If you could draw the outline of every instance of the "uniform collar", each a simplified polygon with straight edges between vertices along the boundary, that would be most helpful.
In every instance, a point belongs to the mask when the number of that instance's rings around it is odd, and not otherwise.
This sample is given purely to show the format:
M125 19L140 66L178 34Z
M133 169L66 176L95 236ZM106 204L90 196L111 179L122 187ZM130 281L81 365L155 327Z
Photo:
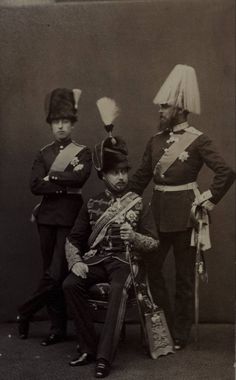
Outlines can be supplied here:
M187 121L176 125L173 127L173 131L174 133L177 132L181 131L189 127L189 125Z
M121 198L127 193L127 189L126 189L121 193L112 192L107 188L106 187L105 192L106 196L111 199L114 200L118 199L116 198Z
M62 149L63 148L64 148L72 142L72 140L70 137L69 139L61 141L55 140L55 145Z

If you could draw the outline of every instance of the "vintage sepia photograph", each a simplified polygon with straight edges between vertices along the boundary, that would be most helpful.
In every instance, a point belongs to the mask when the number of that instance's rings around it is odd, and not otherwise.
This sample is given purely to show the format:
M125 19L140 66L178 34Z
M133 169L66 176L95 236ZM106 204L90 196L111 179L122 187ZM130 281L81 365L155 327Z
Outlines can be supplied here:
M236 380L235 320L236 316L235 283L235 109L235 0L0 0L0 133L1 137L0 196L1 241L0 270L0 380L86 380L97 378L116 380Z

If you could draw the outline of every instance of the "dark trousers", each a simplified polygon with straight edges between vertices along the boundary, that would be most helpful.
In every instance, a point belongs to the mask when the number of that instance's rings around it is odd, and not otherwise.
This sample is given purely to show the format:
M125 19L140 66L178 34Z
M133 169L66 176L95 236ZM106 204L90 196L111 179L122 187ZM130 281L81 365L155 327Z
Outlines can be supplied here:
M36 290L33 294L24 304L19 307L19 312L22 318L30 319L33 315L43 307L47 306L49 317L51 321L51 333L57 333L55 334L65 335L66 331L66 308L63 291L62 290L62 283L68 273L67 268L67 264L65 254L65 240L70 231L70 227L43 225L38 225L38 229L40 238L41 251L43 260L43 275Z
M128 296L127 291L131 284L131 279L129 265L122 262L116 259L110 258L98 264L89 266L89 271L85 280L71 272L64 282L63 287L67 302L72 313L78 338L78 342L80 347L81 352L85 352L94 355L98 358L103 358L110 362L113 360L118 345L121 329L123 324L126 307L126 303ZM108 307L105 320L99 341L98 341L92 320L91 311L88 302L88 289L94 284L100 282L109 282L111 285L111 291L109 297Z
M161 232L159 234L160 245L157 254L153 256L148 265L148 270L151 290L153 295L154 301L164 309L169 327L174 338L187 342L190 332L194 314L194 283L195 253L195 249L190 247L191 235L191 228L186 231L165 233ZM174 314L172 318L168 294L165 285L165 283L162 272L163 265L167 255L172 246L175 260L176 280L176 286Z

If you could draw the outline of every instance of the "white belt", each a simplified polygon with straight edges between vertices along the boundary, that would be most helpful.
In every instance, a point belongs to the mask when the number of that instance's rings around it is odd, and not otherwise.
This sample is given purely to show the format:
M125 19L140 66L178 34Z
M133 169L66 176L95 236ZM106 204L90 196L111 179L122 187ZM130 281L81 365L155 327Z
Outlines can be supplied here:
M164 192L180 191L189 190L194 190L198 189L198 186L196 182L191 182L193 183L189 183L182 185L178 185L174 186L168 185L157 185L157 184L154 186L154 190L156 190Z

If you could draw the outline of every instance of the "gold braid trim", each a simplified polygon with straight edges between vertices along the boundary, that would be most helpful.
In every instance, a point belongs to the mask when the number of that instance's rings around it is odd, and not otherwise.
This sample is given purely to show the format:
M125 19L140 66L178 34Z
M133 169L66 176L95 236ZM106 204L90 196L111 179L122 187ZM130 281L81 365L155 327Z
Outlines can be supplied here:
M68 269L71 270L71 269L75 263L83 261L82 260L79 250L67 239L66 240L65 248L67 263L68 261Z
M135 236L133 242L133 248L141 253L151 252L155 251L158 247L159 245L159 241L149 236L147 236L137 232L135 232Z

